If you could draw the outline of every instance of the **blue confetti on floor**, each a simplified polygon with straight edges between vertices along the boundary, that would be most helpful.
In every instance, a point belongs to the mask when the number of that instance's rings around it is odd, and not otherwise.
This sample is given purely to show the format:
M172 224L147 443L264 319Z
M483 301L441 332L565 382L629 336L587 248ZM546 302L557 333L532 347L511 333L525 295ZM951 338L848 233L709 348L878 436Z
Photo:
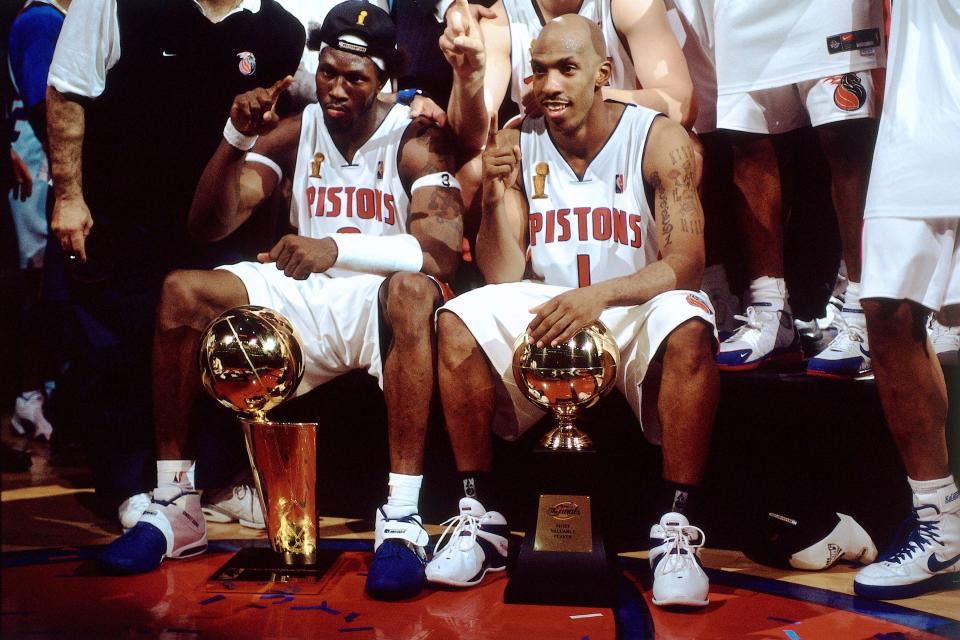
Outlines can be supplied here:
M360 614L357 612L352 612L344 616L345 621L347 622L351 622L357 618Z
M374 630L374 626L366 626L364 627L342 627L338 629L338 632L344 632L365 631L370 631Z
M768 616L768 619L771 620L785 623L790 624L801 624L801 621L797 621L785 618L774 616Z
M800 637L795 631L787 629L789 630L784 630L784 632L789 639L792 640L800 640Z
M264 605L262 605L251 603L247 605L247 608L264 609L268 608Z
M218 594L206 599L199 602L200 605L208 605L221 600L225 599L225 596L221 594Z

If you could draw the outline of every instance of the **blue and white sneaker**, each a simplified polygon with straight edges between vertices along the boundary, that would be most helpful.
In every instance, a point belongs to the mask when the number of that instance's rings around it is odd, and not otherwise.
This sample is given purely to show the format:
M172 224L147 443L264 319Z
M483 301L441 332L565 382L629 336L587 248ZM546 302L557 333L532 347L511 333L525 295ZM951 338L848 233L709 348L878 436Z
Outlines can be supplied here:
M164 558L183 559L203 553L207 547L206 523L201 510L199 493L192 489L183 489L179 487L154 488L152 501L135 526L104 548L98 559L108 570L118 573L130 574L150 571L158 567Z
M651 528L649 559L653 575L652 600L657 606L672 606L705 607L709 602L709 580L700 563L699 552L705 541L705 535L701 529L690 525L688 519L682 514L670 512L662 516L660 522Z
M426 546L429 541L429 535L423 527L421 517L406 507L400 508L383 505L376 513L374 557L368 572L365 587L366 593L377 600L396 600L413 597L421 591L424 581L424 569L426 562Z
M837 335L824 350L807 362L807 375L837 379L856 380L864 380L873 378L873 373L867 336L865 327L854 324L843 322Z
M509 549L510 532L504 516L495 511L486 511L480 501L465 496L459 503L460 514L442 523L446 527L437 542L434 556L426 568L426 579L432 583L458 587L467 587L480 584L487 572L498 572L506 569Z
M880 599L896 599L914 597L933 590L960 589L960 497L955 485L947 489L941 489L931 502L937 504L919 504L915 495L913 513L903 524L892 549L888 551L877 561L858 572L854 580L854 590L857 595Z
M716 360L719 369L726 371L739 371L752 370L771 363L794 363L801 362L803 358L800 339L789 311L772 310L770 303L755 303L746 308L746 316L734 316L744 323L726 340L721 343Z

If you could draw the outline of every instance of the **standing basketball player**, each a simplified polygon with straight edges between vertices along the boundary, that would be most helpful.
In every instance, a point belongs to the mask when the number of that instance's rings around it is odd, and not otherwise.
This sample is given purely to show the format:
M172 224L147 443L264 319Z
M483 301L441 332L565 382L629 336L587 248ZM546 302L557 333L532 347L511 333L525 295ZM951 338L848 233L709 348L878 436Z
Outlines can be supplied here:
M135 527L104 550L103 562L126 573L151 570L165 557L179 559L205 550L206 534L198 495L188 480L187 413L200 386L194 355L199 334L211 319L228 308L249 303L270 307L288 318L303 338L306 372L298 391L302 393L351 369L365 369L379 380L386 396L391 467L389 501L376 512L376 554L367 578L367 592L386 600L414 595L422 587L427 537L418 512L425 434L434 381L433 314L444 298L439 281L449 278L457 267L462 234L461 207L449 141L443 131L409 118L409 108L377 98L383 84L398 71L395 28L388 14L368 3L352 0L335 6L308 43L320 51L316 99L302 114L279 123L272 108L285 83L243 94L234 101L221 143L205 169L190 212L192 231L208 241L224 237L244 221L258 204L270 197L285 175L292 176L291 220L299 235L287 235L254 262L236 264L213 271L177 271L166 279L159 308L154 351L154 386L158 439L158 484L152 504Z
M438 318L440 386L444 412L466 496L460 502L460 515L449 543L439 549L427 569L428 581L462 587L479 583L486 571L504 569L506 557L506 521L500 513L485 510L481 502L492 460L490 429L511 440L543 416L517 390L511 374L512 344L525 329L538 344L562 344L583 326L600 319L615 338L623 358L616 382L651 440L662 441L666 490L663 519L651 529L654 603L665 605L706 606L709 582L699 563L698 551L705 538L684 514L703 475L718 395L718 380L713 358L716 341L712 310L705 296L695 290L703 272L703 217L694 182L695 160L689 137L684 128L650 109L603 99L602 90L612 72L598 25L581 16L568 15L549 21L532 47L533 93L544 115L524 118L520 129L491 134L483 159L483 215L478 241L479 266L490 285L460 296L443 307ZM654 362L663 367L658 412L641 415L641 384Z
M864 229L863 305L871 337L876 382L887 422L902 457L913 494L913 512L904 529L906 534L888 554L858 573L853 584L858 595L887 599L916 596L931 590L960 587L960 493L950 469L945 431L948 407L946 383L938 360L927 338L923 323L931 309L945 326L960 326L960 185L954 176L960 161L960 87L960 0L904 0L893 3L887 85L866 205Z

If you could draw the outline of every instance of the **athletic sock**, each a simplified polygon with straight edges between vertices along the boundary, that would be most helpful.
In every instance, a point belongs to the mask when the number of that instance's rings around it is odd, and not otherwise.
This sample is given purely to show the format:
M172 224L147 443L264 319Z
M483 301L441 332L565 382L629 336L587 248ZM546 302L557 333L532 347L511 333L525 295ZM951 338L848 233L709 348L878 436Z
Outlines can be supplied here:
M193 460L157 460L157 488L163 488L170 487L175 485L181 488L193 489L192 475L190 472L194 462Z
M698 487L691 485L687 485L666 480L663 480L662 513L673 512L679 513L685 515L689 515L691 505L691 501L695 502L695 498L699 491Z
M465 472L459 472L464 496L482 502L481 495L488 495L491 488L491 473L486 471L467 471ZM486 493L481 493L481 487Z
M787 293L785 279L767 276L762 276L755 279L750 282L750 296L751 304L757 304L766 310L777 311L785 311L789 312L790 308L787 302Z
M952 513L960 511L960 493L953 476L949 475L943 478L931 480L919 481L908 477L908 482L913 492L913 507L919 507L925 505L934 505L940 513Z
M409 510L408 516L418 512L418 501L423 475L409 475L393 473L389 473L389 496L386 504L392 508L391 512L396 513L402 510Z
M847 324L851 325L855 325L861 329L865 329L865 316L860 301L860 282L849 281L847 287L841 314Z

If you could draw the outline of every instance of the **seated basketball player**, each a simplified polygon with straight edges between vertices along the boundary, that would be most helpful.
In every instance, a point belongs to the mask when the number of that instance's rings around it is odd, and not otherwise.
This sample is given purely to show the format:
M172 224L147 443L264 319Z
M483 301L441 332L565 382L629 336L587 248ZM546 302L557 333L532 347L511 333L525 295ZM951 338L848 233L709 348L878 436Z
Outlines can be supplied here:
M544 115L524 118L520 129L491 134L483 158L483 214L478 240L478 264L490 285L454 298L438 313L439 379L444 413L465 492L456 529L427 566L428 581L464 587L479 583L487 571L503 570L506 558L506 520L481 504L492 464L491 429L513 439L544 415L522 396L512 380L511 357L514 339L526 330L537 344L562 344L583 326L600 319L615 337L623 359L616 384L640 419L641 384L652 362L663 363L658 415L641 416L646 436L663 444L665 485L664 516L651 530L654 602L663 605L705 606L708 601L708 580L699 564L698 551L705 538L684 514L703 475L718 395L718 378L713 358L717 338L708 298L698 291L704 260L702 211L694 184L695 163L690 139L682 126L647 108L604 100L601 91L611 71L599 27L581 16L571 14L549 21L532 47L533 91Z
M299 115L279 123L273 108L284 83L242 94L235 99L222 141L204 171L189 215L195 235L210 241L227 236L276 190L284 176L292 177L291 223L297 226L297 235L287 235L254 262L236 264L213 271L177 271L166 278L158 313L154 355L154 386L158 440L158 485L151 505L135 527L104 550L102 561L120 572L150 571L165 558L182 558L202 552L208 542L198 494L188 481L187 412L200 387L195 357L199 334L214 317L228 308L249 303L272 308L288 318L302 337L306 370L300 393L353 369L364 369L379 379L387 400L390 453L389 500L376 512L376 555L367 578L367 591L376 598L397 598L414 594L422 587L427 537L417 513L425 434L435 376L433 314L444 298L439 282L449 278L457 267L462 234L461 205L447 133L408 116L409 107L387 103L377 94L398 67L394 24L386 13L367 3L351 0L333 7L320 29L310 34L310 47L320 50L316 102Z

